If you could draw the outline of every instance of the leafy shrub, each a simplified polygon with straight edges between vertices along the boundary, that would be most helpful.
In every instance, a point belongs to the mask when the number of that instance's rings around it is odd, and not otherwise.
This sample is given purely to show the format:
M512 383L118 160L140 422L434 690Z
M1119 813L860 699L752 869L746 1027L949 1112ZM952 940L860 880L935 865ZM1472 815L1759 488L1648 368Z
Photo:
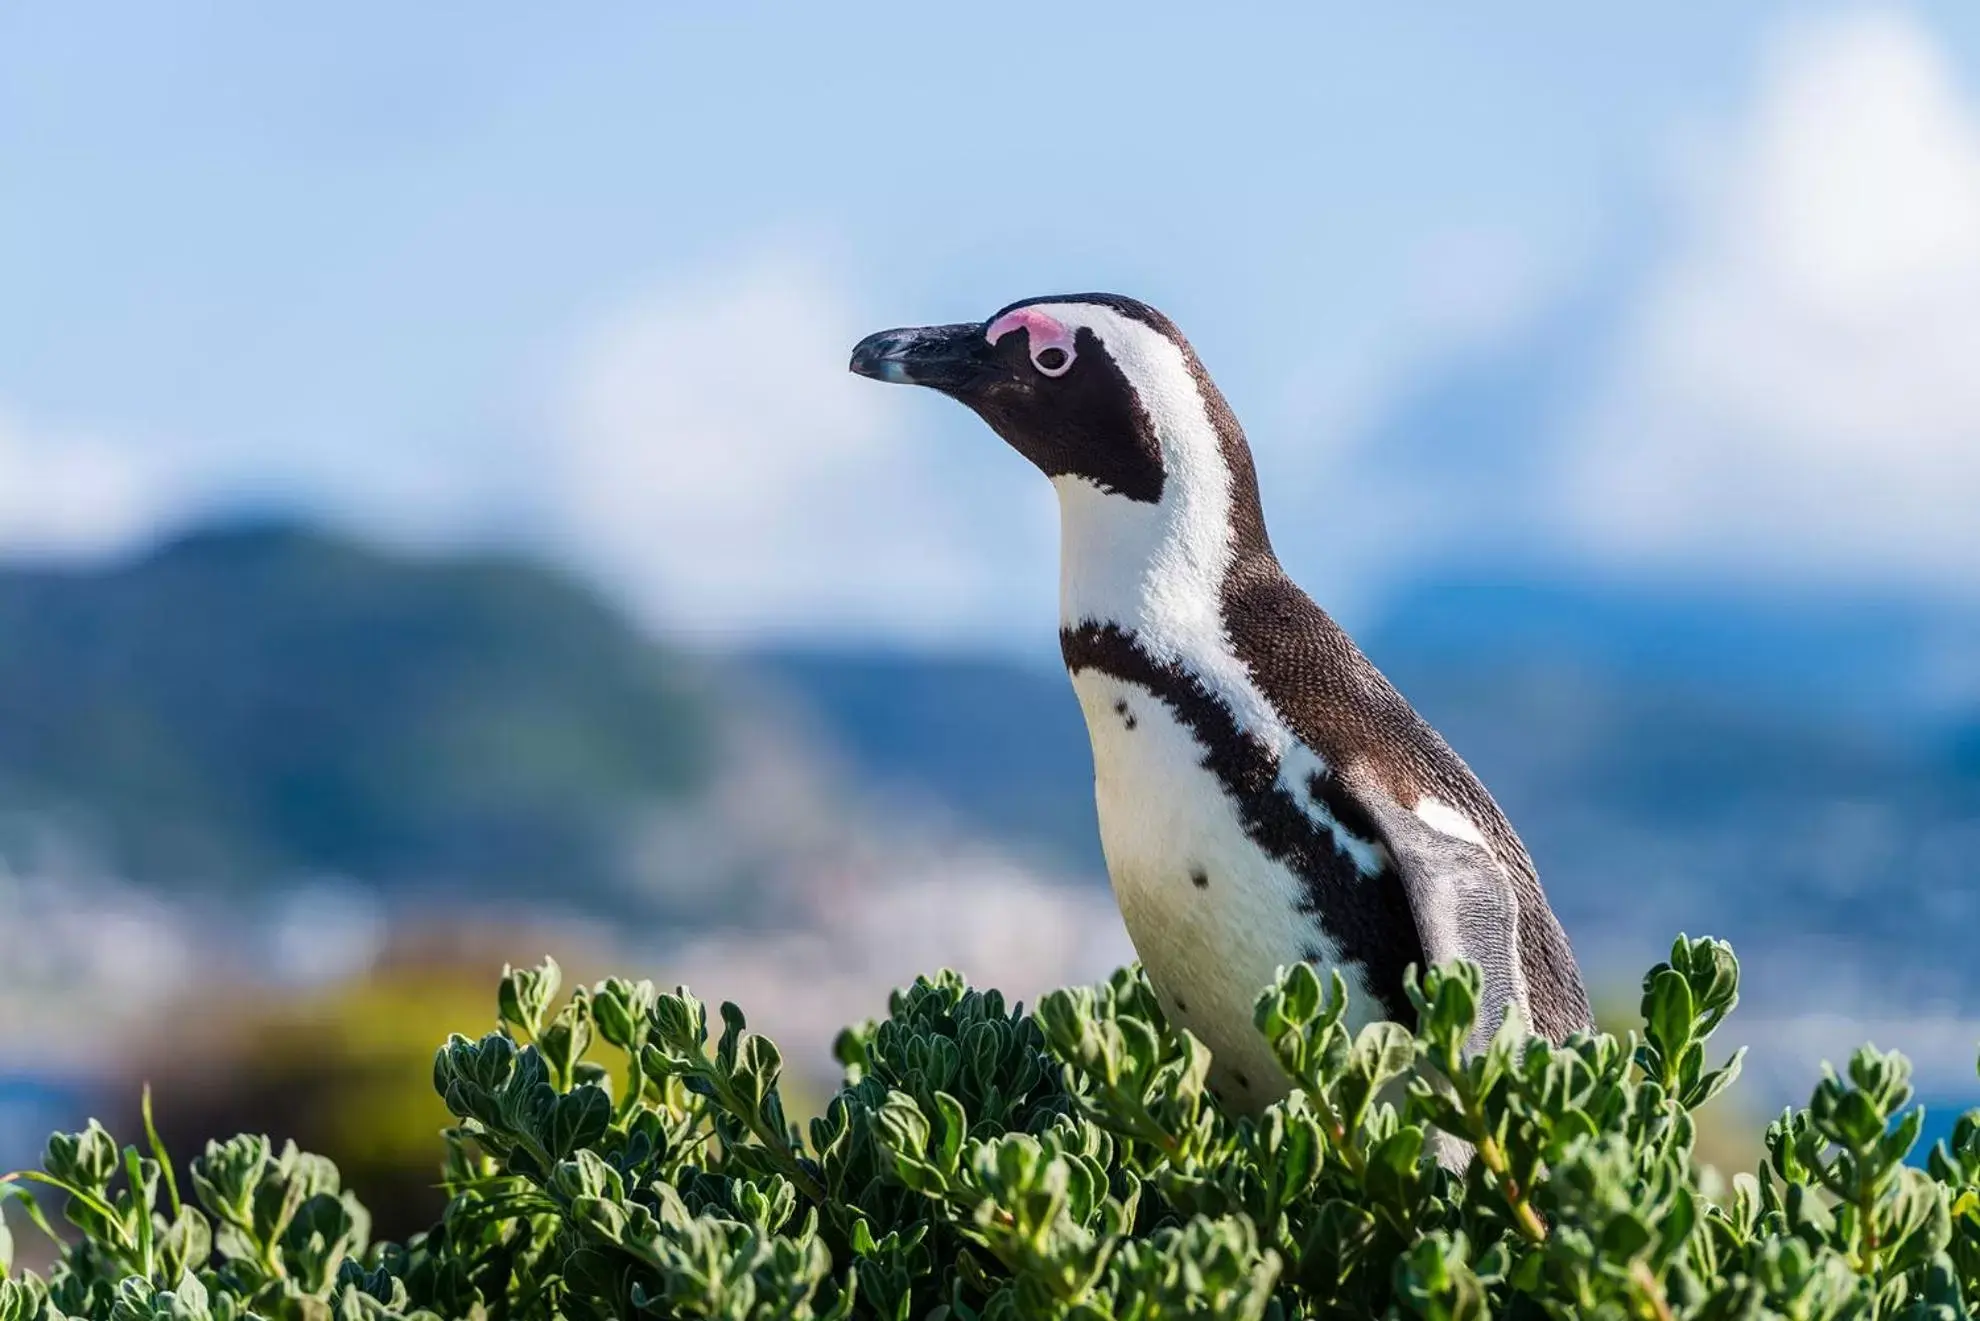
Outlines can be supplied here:
M802 1137L784 1115L778 1050L725 1004L715 1025L695 998L613 978L559 1000L555 963L503 977L496 1032L450 1039L434 1058L433 1083L458 1123L445 1133L445 1215L405 1244L368 1242L368 1218L327 1161L250 1136L210 1145L190 1166L188 1201L158 1141L120 1149L100 1126L51 1138L43 1170L13 1177L59 1189L79 1237L49 1275L0 1281L0 1320L463 1317L980 1318L1336 1317L1863 1318L1952 1321L1980 1301L1980 1111L1966 1115L1921 1171L1904 1163L1920 1132L1903 1058L1866 1049L1767 1129L1765 1163L1718 1193L1693 1165L1694 1111L1733 1080L1738 1059L1710 1068L1708 1040L1737 1000L1737 963L1724 943L1682 939L1644 981L1641 1034L1587 1035L1558 1047L1507 1026L1479 1056L1463 1058L1480 984L1469 966L1432 969L1410 988L1419 1027L1343 1025L1344 989L1296 966L1259 1000L1256 1017L1295 1088L1256 1119L1227 1116L1207 1094L1205 1047L1167 1022L1139 971L1046 997L1033 1015L946 972L895 994L889 1017L841 1035L845 1085Z

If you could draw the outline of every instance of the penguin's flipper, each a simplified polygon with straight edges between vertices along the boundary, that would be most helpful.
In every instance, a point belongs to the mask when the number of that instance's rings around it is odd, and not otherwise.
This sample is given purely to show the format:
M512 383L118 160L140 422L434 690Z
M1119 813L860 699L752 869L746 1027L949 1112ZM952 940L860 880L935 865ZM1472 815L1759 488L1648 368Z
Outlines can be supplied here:
M1356 795L1380 827L1411 909L1427 963L1436 964L1464 958L1480 967L1483 982L1475 1027L1467 1044L1467 1054L1482 1050L1499 1028L1507 1011L1515 1006L1531 1027L1527 985L1519 953L1520 908L1511 880L1484 846L1438 831L1376 786L1362 785Z

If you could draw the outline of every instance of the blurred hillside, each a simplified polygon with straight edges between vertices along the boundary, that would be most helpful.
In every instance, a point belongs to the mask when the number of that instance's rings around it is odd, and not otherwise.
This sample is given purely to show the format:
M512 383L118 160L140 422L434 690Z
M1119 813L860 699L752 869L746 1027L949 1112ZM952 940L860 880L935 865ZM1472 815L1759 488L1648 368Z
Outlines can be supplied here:
M711 776L710 707L694 665L639 637L603 602L549 571L509 558L425 560L392 555L298 527L277 524L218 528L185 536L130 564L103 571L0 571L0 811L15 837L0 844L20 865L27 832L57 830L116 876L169 888L247 889L284 879L328 874L384 889L463 889L484 897L528 895L551 880L576 903L623 903L631 889L625 841L643 809L679 800Z

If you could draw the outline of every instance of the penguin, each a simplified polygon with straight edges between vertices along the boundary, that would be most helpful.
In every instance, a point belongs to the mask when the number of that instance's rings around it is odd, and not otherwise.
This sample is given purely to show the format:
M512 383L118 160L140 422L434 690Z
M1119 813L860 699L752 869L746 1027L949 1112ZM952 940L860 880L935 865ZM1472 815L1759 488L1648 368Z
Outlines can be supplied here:
M1166 315L1130 297L1093 293L1021 300L978 322L878 331L855 346L849 369L864 377L931 388L965 405L1052 482L1061 508L1060 648L1090 735L1102 852L1125 927L1166 1012L1209 1047L1215 1092L1241 1109L1262 1109L1290 1086L1253 1021L1254 1005L1282 968L1303 960L1346 979L1351 1031L1379 1017L1411 1024L1405 970L1465 957L1484 972L1479 1020L1466 1049L1480 1050L1509 1011L1557 1043L1593 1022L1569 941L1547 902L1528 851L1485 786L1334 621L1281 567L1267 535L1252 457L1236 417L1188 342Z

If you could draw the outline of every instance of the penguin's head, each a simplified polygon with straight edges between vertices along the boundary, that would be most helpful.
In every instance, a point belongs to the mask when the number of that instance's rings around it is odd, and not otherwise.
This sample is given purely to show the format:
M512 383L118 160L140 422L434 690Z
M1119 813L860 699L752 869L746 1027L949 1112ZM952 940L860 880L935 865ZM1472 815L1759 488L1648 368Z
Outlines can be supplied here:
M1079 294L1025 300L1003 308L985 321L882 331L864 338L853 351L849 370L878 380L927 386L965 403L1008 443L1050 477L1083 479L1106 493L1157 504L1179 456L1173 448L1180 435L1211 433L1218 448L1244 445L1233 418L1182 334L1163 314L1137 300L1109 294Z

